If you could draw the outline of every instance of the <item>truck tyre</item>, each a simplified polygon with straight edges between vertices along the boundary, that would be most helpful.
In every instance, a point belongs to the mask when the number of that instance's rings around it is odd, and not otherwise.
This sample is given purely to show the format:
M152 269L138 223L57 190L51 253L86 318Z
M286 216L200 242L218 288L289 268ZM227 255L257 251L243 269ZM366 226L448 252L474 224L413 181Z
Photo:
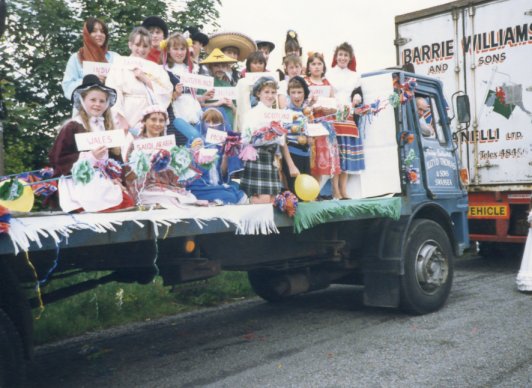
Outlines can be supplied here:
M18 333L13 323L5 312L0 308L0 387L17 387L22 386L25 374L25 365L23 357L23 353L22 342Z
M278 302L287 297L286 293L289 289L289 285L285 281L283 276L275 271L265 270L248 271L248 280L254 292L263 299L269 302Z
M429 313L440 309L444 304L450 292L453 275L453 251L448 236L439 224L433 221L421 219L413 221L407 237L404 252L404 274L401 278L401 286L400 290L401 300L401 308L408 313L419 314Z

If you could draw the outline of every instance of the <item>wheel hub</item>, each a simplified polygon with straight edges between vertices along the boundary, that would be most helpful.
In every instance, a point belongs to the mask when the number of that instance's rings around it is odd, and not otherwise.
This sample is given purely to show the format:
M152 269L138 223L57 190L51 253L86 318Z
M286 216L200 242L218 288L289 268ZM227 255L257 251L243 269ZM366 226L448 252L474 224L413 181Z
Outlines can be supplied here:
M422 289L427 292L433 292L446 283L449 269L448 266L448 261L439 245L434 241L428 241L420 247L416 259L416 277L419 284Z

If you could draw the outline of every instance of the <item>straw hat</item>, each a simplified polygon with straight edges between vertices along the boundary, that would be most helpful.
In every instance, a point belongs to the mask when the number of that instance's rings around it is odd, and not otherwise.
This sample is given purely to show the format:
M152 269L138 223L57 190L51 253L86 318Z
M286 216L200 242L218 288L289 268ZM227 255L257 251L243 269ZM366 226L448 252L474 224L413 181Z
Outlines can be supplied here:
M216 47L222 50L227 47L235 47L239 50L238 61L243 61L247 58L249 54L257 50L257 46L255 42L248 36L242 33L236 32L218 32L210 35L208 45L204 48L207 53L211 53Z
M200 64L204 64L225 63L234 63L238 61L226 55L218 48L214 48L207 58L200 62Z

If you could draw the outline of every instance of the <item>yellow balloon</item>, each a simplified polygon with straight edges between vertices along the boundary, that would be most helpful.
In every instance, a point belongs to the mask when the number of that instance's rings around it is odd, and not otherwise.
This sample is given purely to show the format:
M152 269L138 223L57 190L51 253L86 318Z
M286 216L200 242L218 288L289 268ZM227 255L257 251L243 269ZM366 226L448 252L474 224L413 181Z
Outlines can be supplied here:
M295 194L303 201L311 201L316 199L319 194L320 190L319 184L317 180L313 177L309 175L305 174L299 174L296 179L294 186L295 190Z
M18 199L14 200L5 200L7 201L0 200L0 205L5 207L11 211L26 212L30 212L33 206L34 202L34 194L31 186L24 186L22 194ZM18 180L21 184L25 185L28 183L20 179ZM8 179L0 184L1 187L4 184L8 184Z

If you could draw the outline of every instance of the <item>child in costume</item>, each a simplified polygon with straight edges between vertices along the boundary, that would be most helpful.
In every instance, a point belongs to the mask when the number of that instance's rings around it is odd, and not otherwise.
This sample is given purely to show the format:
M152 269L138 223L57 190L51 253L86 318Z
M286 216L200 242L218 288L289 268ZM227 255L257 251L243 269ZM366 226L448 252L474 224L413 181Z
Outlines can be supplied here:
M292 54L284 57L283 61L284 71L285 76L284 80L280 81L279 86L280 93L279 94L279 104L281 109L287 108L288 103L288 93L287 89L288 83L293 77L298 76L302 76L303 69L301 60L300 56L292 55Z
M242 134L242 140L245 147L242 154L245 165L240 187L250 198L250 203L272 203L275 197L281 190L281 182L278 169L274 164L279 153L279 145L283 144L286 132L279 123L273 122L265 117L265 113L271 110L276 99L278 86L276 81L270 77L262 77L257 80L252 89L252 94L258 98L258 104L249 111L244 118L244 122Z
M330 107L325 107L319 106L319 98L313 112L316 119L322 117L322 122L329 132L329 136L319 136L315 138L312 146L311 165L312 175L320 182L322 176L332 176L332 192L334 198L339 199L343 197L339 188L340 162L337 139L332 124L336 110ZM330 86L329 81L325 78L326 66L322 53L310 53L307 63L307 76L305 80L309 86ZM329 97L335 97L331 87Z
M145 59L161 65L161 57L160 42L168 37L168 27L164 20L157 16L150 16L143 20L142 27L146 28L150 33L151 38L150 41L150 49Z
M152 165L147 173L144 177L137 177L132 166L126 174L126 182L128 190L138 205L158 205L167 208L178 207L182 204L191 204L197 202L195 196L184 188L184 184L179 182L179 178L172 169L168 168L157 171L153 164L153 159L154 155L151 155ZM167 109L157 105L153 105L143 109L141 122L142 126L141 132L139 138L143 139L159 137L165 135L168 121ZM136 155L134 153L142 151L134 151L134 145L132 144L128 153L127 162L134 164Z
M288 83L288 92L289 100L288 109L295 111L300 113L299 120L291 124L289 131L286 136L286 144L282 147L283 154L282 167L284 176L287 182L288 188L292 193L296 193L294 186L296 177L300 174L310 174L310 159L309 140L305 133L303 113L305 109L309 110L307 101L309 97L310 91L304 79L298 76L293 76Z
M194 157L195 167L201 171L202 175L201 177L190 182L187 187L198 199L223 204L239 204L247 202L247 195L242 191L238 189L238 185L232 184L230 180L231 175L244 168L237 152L226 152L226 141L218 142L212 134L215 133L218 135L223 133L227 134L228 141L239 142L240 135L232 132L227 132L222 115L218 110L211 108L204 112L201 122L198 125L198 129L201 134L201 139L196 139L192 144L192 150ZM227 180L221 178L228 177Z
M130 35L128 45L131 52L130 57L120 57L113 64L106 80L106 85L113 88L117 91L117 102L113 108L113 112L120 128L138 133L138 125L141 119L141 113L146 107L156 104L166 108L170 104L173 88L167 73L162 67L151 61L145 59L150 49L150 33L144 27L135 27Z
M117 94L115 90L103 85L96 75L88 75L83 78L82 84L75 89L72 94L72 102L78 113L62 127L49 153L49 159L54 171L54 177L70 175L75 163L81 160L87 160L91 166L96 166L104 169L108 159L113 159L118 163L122 162L119 148L108 149L103 145L89 151L78 151L75 135L88 132L101 132L114 129L111 110L117 99ZM90 182L74 184L73 180L69 178L60 178L58 186L59 204L65 212L83 209L87 211L95 211L110 210L128 207L133 205L131 198L123 193L121 182L121 178L108 179L97 173ZM52 198L52 205L58 205L53 203L56 198Z
M339 179L339 187L342 198L348 199L347 186L348 174L359 171L364 168L363 153L361 140L356 121L349 113L352 107L359 106L362 102L362 94L360 77L356 71L356 62L352 46L349 43L345 42L336 47L334 54L331 70L328 73L328 78L341 111L337 118L335 125L339 150L341 171Z
M183 74L196 72L197 66L193 62L190 56L190 52L187 41L184 36L178 33L172 33L167 40L166 48L163 51L163 63L167 71L174 89L172 96L172 102L168 109L170 124L168 128L168 133L176 135L176 144L181 145L189 143L194 139L199 137L199 133L195 127L199 122L203 112L200 103L197 99L204 100L205 96L197 96L195 90L191 88L184 87L180 81Z
M83 47L77 52L71 55L67 63L62 82L62 86L65 98L70 99L75 88L79 86L82 82L83 76L83 62L86 61L112 63L119 55L116 53L108 50L109 33L107 27L103 21L92 17L88 17L84 24L83 31ZM106 82L102 78L101 82Z

